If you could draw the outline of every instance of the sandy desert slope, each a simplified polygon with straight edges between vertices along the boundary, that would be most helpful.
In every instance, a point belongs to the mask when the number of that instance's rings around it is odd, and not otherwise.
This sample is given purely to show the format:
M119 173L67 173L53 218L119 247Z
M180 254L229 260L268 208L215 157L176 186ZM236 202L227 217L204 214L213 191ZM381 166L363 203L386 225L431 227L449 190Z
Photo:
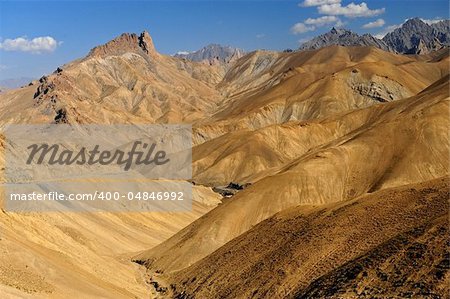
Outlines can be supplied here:
M82 297L87 298L145 298L150 292L145 282L145 271L138 265L131 262L131 257L146 248L154 246L211 209L217 202L217 194L209 190L198 187L194 198L202 199L203 203L194 202L193 211L186 213L149 212L143 213L98 212L94 213L76 212L53 212L17 213L2 211L0 215L0 294L15 294L20 297L28 295L35 297L52 298ZM15 291L9 291L12 287Z
M65 213L55 212L33 213L15 213L2 209L0 216L0 297L66 298L71 297L96 298L143 298L148 296L150 291L146 283L144 268L131 262L131 257L146 248L153 247L214 207L220 200L220 196L209 188L195 185L193 211L185 213L158 213L154 212L140 213ZM160 55L150 47L151 39L148 35L136 35L124 34L116 39L91 51L87 57L64 66L64 74L59 70L31 85L2 94L0 101L0 128L12 123L55 123L55 116L62 111L72 123L152 123L157 118L171 117L171 104L175 105L175 111L184 111L178 106L177 98L202 111L206 109L199 101L204 97L211 101L217 92L210 87L223 71L219 66L208 67L201 64L193 66L190 62ZM144 48L139 47L136 42L140 38L148 42ZM182 113L187 117L199 117L192 113ZM0 164L5 165L3 149ZM157 102L158 108L145 106ZM141 108L148 114L142 116L139 112ZM159 92L160 87L171 91ZM173 84L173 80L178 80L182 84ZM151 69L157 65L159 70ZM118 101L111 104L110 99Z
M231 181L243 183L255 181L272 173L278 167L314 148L337 139L376 118L378 114L356 113L349 114L348 112L401 99L415 95L449 73L448 51L441 51L425 57L408 57L386 53L376 49L363 47L357 48L332 47L319 50L288 54L284 53L270 54L258 52L252 53L240 59L227 73L219 86L225 85L222 89L245 88L247 90L227 97L213 116L199 121L194 126L196 148L193 149L194 177L198 183L209 185L224 185ZM298 121L298 125L285 124L294 121ZM258 58L272 63L257 62ZM259 82L254 89L252 82ZM283 73L287 69L291 69L288 74Z
M139 34L125 34L92 50L87 56L68 64L29 86L0 94L0 129L11 123L67 123L76 124L191 123L193 127L193 180L196 184L193 211L186 213L51 213L19 214L2 210L0 218L0 293L3 297L64 298L71 296L114 298L143 298L164 295L155 293L155 279L169 288L166 295L194 296L198 298L265 296L291 297L326 296L334 292L350 297L365 291L368 297L375 296L377 288L389 290L393 296L410 290L422 279L430 292L442 294L448 270L439 270L444 244L440 233L445 227L447 177L449 173L449 49L420 56L402 56L367 47L329 47L318 50L289 53L258 51L248 54L229 65L197 63L157 53L149 33ZM230 198L223 198L211 189L232 182L251 185ZM423 257L414 276L402 252L411 248L413 255L420 251ZM409 279L402 289L394 286L405 277ZM298 269L287 266L294 258L298 260ZM132 258L150 269L147 274ZM402 222L395 223L396 215L405 215ZM267 283L268 273L277 274ZM390 276L398 269L400 277ZM367 218L368 211L378 217ZM0 165L6 164L0 155Z
M255 129L292 120L306 121L331 116L351 110L367 107L376 104L405 98L416 94L449 73L448 50L437 52L425 58L410 57L388 53L371 47L343 47L333 46L314 51L307 51L295 53L279 53L256 51L241 58L226 74L219 86L226 97L220 104L216 113L210 118L198 121L198 131L206 140L237 129Z
M425 181L449 174L449 137L448 133L449 121L449 84L447 76L415 97L355 111L345 120L352 122L359 119L360 114L365 114L365 121L345 135L328 143L301 154L225 202L178 233L167 241L139 257L150 262L153 268L160 268L168 271L179 270L188 266L203 258L227 242L243 233L261 221L284 209L303 204L325 204L354 198L364 194L387 188ZM307 127L292 131L294 136L297 131ZM299 126L297 122L291 126Z
M450 278L448 271L448 222L449 176L431 181L383 190L340 203L302 206L288 209L262 222L247 232L229 242L205 258L170 277L171 289L178 298L252 298L397 298L413 297L444 298L442 294L448 294Z

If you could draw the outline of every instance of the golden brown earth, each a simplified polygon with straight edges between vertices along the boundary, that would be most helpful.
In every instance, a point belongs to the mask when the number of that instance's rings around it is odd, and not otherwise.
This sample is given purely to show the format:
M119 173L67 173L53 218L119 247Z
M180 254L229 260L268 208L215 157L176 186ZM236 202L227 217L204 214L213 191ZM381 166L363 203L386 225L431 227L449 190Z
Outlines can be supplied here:
M197 263L171 276L171 290L180 298L298 298L399 298L425 296L430 297L448 294L450 279L448 272L449 255L447 250L449 229L448 224L448 201L450 194L448 177L427 182L387 189L342 202L322 205L304 205L285 210L260 223L245 233L234 239Z
M67 298L146 298L150 297L207 298L280 298L429 297L444 298L449 292L448 224L449 126L449 49L420 56L397 55L368 47L329 47L318 50L289 53L258 51L247 54L232 64L206 65L163 55L157 52L149 35L145 34L125 34L106 44L93 49L85 58L72 62L30 86L0 94L0 127L13 123L193 123L193 179L195 186L193 211L188 213L14 213L3 210L0 216L0 297ZM222 198L211 189L231 183L252 183L232 197Z

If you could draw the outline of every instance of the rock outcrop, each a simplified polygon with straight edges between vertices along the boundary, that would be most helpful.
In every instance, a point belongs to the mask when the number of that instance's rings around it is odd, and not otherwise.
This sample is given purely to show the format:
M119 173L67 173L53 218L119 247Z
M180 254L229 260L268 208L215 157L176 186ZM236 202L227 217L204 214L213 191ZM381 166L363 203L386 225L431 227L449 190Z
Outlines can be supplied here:
M386 51L390 51L390 47L384 42L376 38L369 34L359 35L349 30L343 29L337 29L333 27L330 31L311 40L301 45L300 50L311 50L318 49L324 47L333 45L348 46L373 46L381 49Z
M157 51L156 51L151 37L147 31L143 31L140 35L133 33L124 33L118 37L104 44L105 45L98 46L92 49L87 57L104 57L112 55L120 55L132 52L132 53L145 54L152 56L158 55Z
M428 24L419 18L413 18L406 21L402 26L387 34L381 40L369 34L360 35L349 30L332 28L331 31L316 37L300 46L299 50L313 50L333 45L350 46L373 46L386 51L390 51L395 53L408 54L426 54L440 49L446 46L450 46L450 20L445 20L432 24Z
M144 33L123 35L93 50L88 56L65 65L29 86L0 94L0 128L13 124L73 124L77 130L80 124L192 124L192 184L193 192L192 211L137 213L14 213L4 210L0 214L1 239L0 246L0 297L21 298L101 297L106 298L215 298L394 297L444 297L449 293L447 241L449 150L449 53L446 48L423 56L390 53L371 46L347 47L335 45L312 51L284 52L254 51L229 64L211 65L156 53L150 37ZM0 168L10 171L6 158L9 154L24 155L3 136L0 140L4 155L0 155ZM140 270L130 259L149 268ZM417 45L423 50L428 45L423 41ZM73 181L87 179L73 175ZM343 37L354 36L342 31Z
M426 23L419 18L413 18L405 22L401 27L396 29L392 32L383 37L383 41L393 50L399 53L410 54L426 54L439 49L446 45L450 45L450 41L449 34L450 36L449 20L430 25Z
M188 53L178 53L174 55L175 57L184 58L191 61L202 62L206 62L210 64L214 64L221 63L228 64L235 61L241 57L245 54L244 50L228 46L224 46L217 44L211 44L199 50L194 52Z

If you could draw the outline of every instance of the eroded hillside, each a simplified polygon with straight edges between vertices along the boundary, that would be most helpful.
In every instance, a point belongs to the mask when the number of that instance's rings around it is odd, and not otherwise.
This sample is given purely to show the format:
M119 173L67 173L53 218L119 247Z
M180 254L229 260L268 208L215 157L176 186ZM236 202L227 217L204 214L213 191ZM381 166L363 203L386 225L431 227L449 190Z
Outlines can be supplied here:
M450 126L448 114L449 104L449 85L447 76L433 86L414 97L355 111L339 119L343 123L339 128L346 128L354 122L360 120L359 125L331 141L310 149L302 153L269 172L250 186L222 204L181 231L167 241L137 258L147 260L152 267L173 271L182 269L198 261L260 222L285 209L300 205L322 204L353 199L359 196L380 190L429 180L447 175L449 171L449 137L446 129ZM298 135L297 130L308 130L308 126L302 126L298 123L287 123L296 129L291 130L293 136ZM248 151L235 151L248 156ZM254 145L251 149L260 149ZM253 156L261 157L259 153Z
M182 298L291 296L296 297L343 295L374 296L379 289L386 289L392 297L415 291L417 283L425 283L430 294L445 294L449 271L443 263L443 238L437 233L445 230L445 215L448 211L449 137L449 57L447 49L421 56L398 55L369 47L329 47L318 50L287 53L254 51L226 65L198 63L157 53L149 33L125 34L92 50L87 56L63 66L29 86L0 94L0 129L11 123L67 123L78 124L189 123L193 125L193 167L194 201L193 211L186 213L12 213L3 209L0 218L1 231L0 292L9 296L62 298L68 296L123 298L177 295ZM215 188L226 186L231 182L247 187L235 189L236 195L224 199ZM421 255L417 267L411 268L402 250ZM148 269L131 262L132 257Z
M395 298L416 297L442 297L449 292L448 255L447 250L449 181L447 177L441 179L379 191L342 203L322 205L309 205L288 209L262 222L247 232L229 242L207 257L172 276L169 291L179 298L364 298L391 297Z

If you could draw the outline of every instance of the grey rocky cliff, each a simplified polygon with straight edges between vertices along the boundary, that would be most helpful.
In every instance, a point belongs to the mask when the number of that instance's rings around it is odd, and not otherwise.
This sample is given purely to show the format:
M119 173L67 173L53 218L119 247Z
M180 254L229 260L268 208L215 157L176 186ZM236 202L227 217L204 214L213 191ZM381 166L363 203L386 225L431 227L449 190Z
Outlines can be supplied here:
M241 49L228 46L224 46L217 44L211 44L197 51L189 53L178 53L174 55L175 57L182 58L192 61L203 62L209 62L210 64L219 63L229 63L234 61L245 55L245 52Z
M390 51L395 53L410 54L426 54L450 45L450 20L445 20L432 24L428 24L419 18L414 18L406 21L402 26L387 34L381 40L369 34L360 35L349 30L332 28L331 31L316 37L305 43L300 46L299 50L312 50L333 45L348 46L373 46L386 51Z
M383 37L383 41L393 49L396 53L413 54L426 54L432 51L438 50L444 46L450 45L450 28L448 20L433 24L430 25L418 18L413 18L405 22L402 26L387 34Z
M332 28L330 31L322 35L318 36L307 42L301 45L300 50L311 50L318 49L324 47L333 45L348 46L373 46L387 51L391 50L389 48L383 41L376 38L369 34L359 35L349 30Z

